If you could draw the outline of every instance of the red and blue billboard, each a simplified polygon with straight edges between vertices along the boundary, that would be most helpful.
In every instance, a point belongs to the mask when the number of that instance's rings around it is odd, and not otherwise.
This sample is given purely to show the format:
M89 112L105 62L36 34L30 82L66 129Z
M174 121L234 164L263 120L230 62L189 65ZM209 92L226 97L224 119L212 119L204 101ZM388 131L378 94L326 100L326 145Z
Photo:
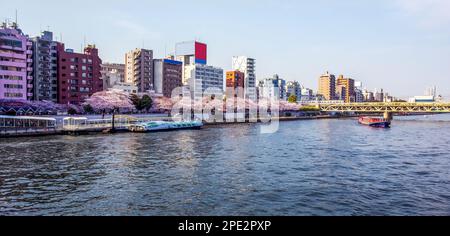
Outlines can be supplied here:
M195 42L195 62L199 64L207 64L207 45L203 43Z

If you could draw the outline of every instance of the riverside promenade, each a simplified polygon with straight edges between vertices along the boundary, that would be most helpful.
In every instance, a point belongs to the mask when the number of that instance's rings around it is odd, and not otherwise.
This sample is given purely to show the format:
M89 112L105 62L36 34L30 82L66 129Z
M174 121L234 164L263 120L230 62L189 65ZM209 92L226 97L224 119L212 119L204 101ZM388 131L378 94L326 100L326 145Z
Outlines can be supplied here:
M41 136L83 133L97 133L106 131L112 128L112 115L87 115L83 116L79 115L72 116L65 115L61 116L0 116L0 138L15 137ZM126 130L126 125L134 123L154 121L167 121L172 120L168 114L134 114L132 115L115 115L115 128L120 131Z
M72 135L85 134L108 133L112 130L116 132L129 132L128 127L129 125L143 122L158 121L172 121L172 117L167 114L135 114L131 115L115 115L114 129L113 127L112 115L65 116L47 116L21 117L25 120L12 127L6 125L4 120L0 122L0 138L17 137L45 136L52 135ZM340 116L322 115L313 115L309 116L297 116L272 118L272 120L289 121L323 119L329 119L344 118ZM211 126L242 123L251 123L247 121L243 122L225 122L204 122L205 126ZM35 120L42 121L53 121L50 125L47 123L39 125L31 125L31 121ZM22 118L20 117L10 117L13 118ZM344 116L348 117L352 116Z

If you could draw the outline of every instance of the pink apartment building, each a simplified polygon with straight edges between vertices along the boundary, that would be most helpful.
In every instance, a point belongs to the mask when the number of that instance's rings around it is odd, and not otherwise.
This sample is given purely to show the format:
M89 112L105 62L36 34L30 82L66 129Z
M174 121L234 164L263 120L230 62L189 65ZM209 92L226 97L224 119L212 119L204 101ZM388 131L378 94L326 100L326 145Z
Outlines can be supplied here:
M23 100L31 100L33 96L33 78L32 74L33 70L32 65L33 65L32 54L32 43L29 39L18 27L16 23L9 24L3 23L0 28L0 99Z

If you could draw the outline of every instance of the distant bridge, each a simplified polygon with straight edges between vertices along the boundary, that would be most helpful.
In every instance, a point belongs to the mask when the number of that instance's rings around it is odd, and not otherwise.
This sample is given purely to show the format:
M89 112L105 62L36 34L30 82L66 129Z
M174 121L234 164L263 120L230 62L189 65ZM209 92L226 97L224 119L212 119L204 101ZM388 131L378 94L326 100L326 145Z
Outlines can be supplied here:
M384 113L384 117L387 119L392 119L392 114L405 113L450 113L450 103L343 103L341 104L322 104L318 105L321 111L328 112L345 112L368 113Z

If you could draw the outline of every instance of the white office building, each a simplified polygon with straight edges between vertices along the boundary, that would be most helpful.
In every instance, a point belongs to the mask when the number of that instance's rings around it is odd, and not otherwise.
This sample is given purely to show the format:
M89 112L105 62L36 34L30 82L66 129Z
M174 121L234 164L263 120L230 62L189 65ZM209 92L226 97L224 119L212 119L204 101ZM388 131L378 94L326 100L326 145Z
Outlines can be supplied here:
M191 97L197 100L200 99L204 96L215 94L219 94L223 95L223 88L224 80L223 69L217 67L200 64L193 64L189 65L186 65L184 69L186 78L185 78L191 92Z
M267 78L260 81L259 80L258 88L259 94L259 98L266 98L280 100L285 101L287 100L286 93L286 81L278 77L280 76L276 75L275 75L271 78Z
M255 67L256 61L255 59L244 56L236 56L232 58L232 70L237 70L245 74L245 97L251 99L255 100L256 98L256 80Z
M129 83L117 82L119 83L115 83L112 87L107 90L112 91L118 91L123 92L129 94L138 94L138 88L136 85Z

